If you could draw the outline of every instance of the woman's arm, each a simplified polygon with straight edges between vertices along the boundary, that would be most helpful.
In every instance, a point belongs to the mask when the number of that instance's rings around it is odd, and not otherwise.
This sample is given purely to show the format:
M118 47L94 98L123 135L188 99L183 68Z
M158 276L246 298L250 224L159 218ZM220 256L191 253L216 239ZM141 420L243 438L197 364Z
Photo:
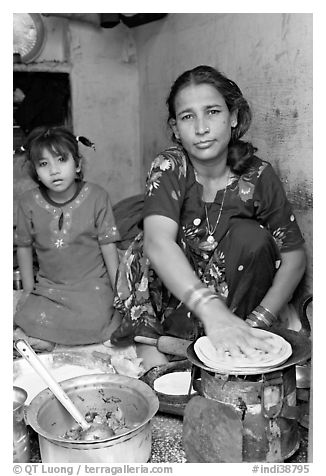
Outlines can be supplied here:
M275 275L272 285L261 302L261 305L276 315L280 312L284 305L289 302L304 273L306 266L306 255L303 247L292 251L281 253L281 265Z
M23 289L25 293L30 293L34 288L33 260L33 250L31 246L21 247L19 246L17 249L17 253L18 263L20 270L22 279Z
M200 281L183 252L176 242L178 227L177 223L167 217L155 215L150 215L144 219L144 251L150 260L153 267L168 289L178 298L183 301L191 289L200 285ZM257 338L247 324L232 313L220 299L214 299L196 305L196 310L192 309L203 323L206 333L217 349L222 351L228 350L234 355L239 355L240 351L246 354L250 353L250 349L254 347L269 351L271 347L267 340Z
M119 263L119 259L117 249L115 243L107 243L109 244L105 244L101 245L101 249L106 267L108 272L112 288L114 290L116 275Z

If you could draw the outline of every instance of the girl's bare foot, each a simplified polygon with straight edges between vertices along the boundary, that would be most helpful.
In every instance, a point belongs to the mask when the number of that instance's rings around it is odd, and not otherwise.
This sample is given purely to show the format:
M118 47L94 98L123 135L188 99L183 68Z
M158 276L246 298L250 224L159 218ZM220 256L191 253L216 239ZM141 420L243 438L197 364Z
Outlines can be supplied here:
M17 327L14 331L13 333L13 337L14 341L18 340L19 339L24 339L35 351L44 352L50 352L54 349L55 345L55 343L36 338L29 336L27 336L23 330L21 328Z

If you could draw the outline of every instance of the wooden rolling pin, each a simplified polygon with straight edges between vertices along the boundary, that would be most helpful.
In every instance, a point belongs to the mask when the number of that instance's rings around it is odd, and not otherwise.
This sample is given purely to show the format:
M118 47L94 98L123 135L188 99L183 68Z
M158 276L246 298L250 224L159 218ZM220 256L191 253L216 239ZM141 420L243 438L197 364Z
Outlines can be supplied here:
M159 351L166 354L170 354L182 357L187 357L186 351L188 347L191 343L191 341L174 337L168 336L161 336L156 339L148 337L140 336L135 336L133 340L137 343L148 344L146 345L156 346Z

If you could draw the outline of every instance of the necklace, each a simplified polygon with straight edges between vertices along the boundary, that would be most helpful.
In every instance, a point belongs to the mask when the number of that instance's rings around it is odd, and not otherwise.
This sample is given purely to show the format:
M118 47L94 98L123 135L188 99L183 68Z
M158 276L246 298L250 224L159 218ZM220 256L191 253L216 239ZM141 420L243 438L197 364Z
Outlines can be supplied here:
M206 228L208 235L206 241L202 242L200 246L201 249L209 251L213 250L217 247L218 243L213 236L216 230L220 220L224 204L226 193L227 188L229 180L230 171L229 171L227 176L226 183L224 190L221 204L217 219L214 226L210 223L208 216L208 212L206 202L204 206L206 218Z

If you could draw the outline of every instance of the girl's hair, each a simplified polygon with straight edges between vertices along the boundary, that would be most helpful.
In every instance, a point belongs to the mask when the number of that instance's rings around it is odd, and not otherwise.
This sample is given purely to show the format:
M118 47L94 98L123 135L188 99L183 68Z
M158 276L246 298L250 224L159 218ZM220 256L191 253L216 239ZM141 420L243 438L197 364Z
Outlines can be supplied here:
M83 178L83 156L80 154L78 146L78 141L89 147L95 148L93 143L83 136L76 137L66 128L62 126L55 127L38 127L31 131L27 138L26 144L14 152L26 153L26 161L28 165L28 170L30 175L34 181L38 182L38 178L36 172L35 165L39 160L42 155L43 150L46 149L55 155L65 157L70 153L71 153L77 168L79 166L80 170L77 174L77 179L82 180Z
M172 119L176 119L175 106L175 100L178 93L184 88L190 85L208 84L214 87L223 97L230 112L237 110L237 125L231 130L231 138L229 144L227 162L233 171L239 174L243 173L247 168L253 156L257 149L249 142L240 141L240 138L246 133L250 126L252 117L251 111L248 103L236 83L229 79L214 68L206 65L201 65L185 72L178 77L172 86L168 97L166 101L169 115L168 122ZM172 140L176 141L174 134Z

